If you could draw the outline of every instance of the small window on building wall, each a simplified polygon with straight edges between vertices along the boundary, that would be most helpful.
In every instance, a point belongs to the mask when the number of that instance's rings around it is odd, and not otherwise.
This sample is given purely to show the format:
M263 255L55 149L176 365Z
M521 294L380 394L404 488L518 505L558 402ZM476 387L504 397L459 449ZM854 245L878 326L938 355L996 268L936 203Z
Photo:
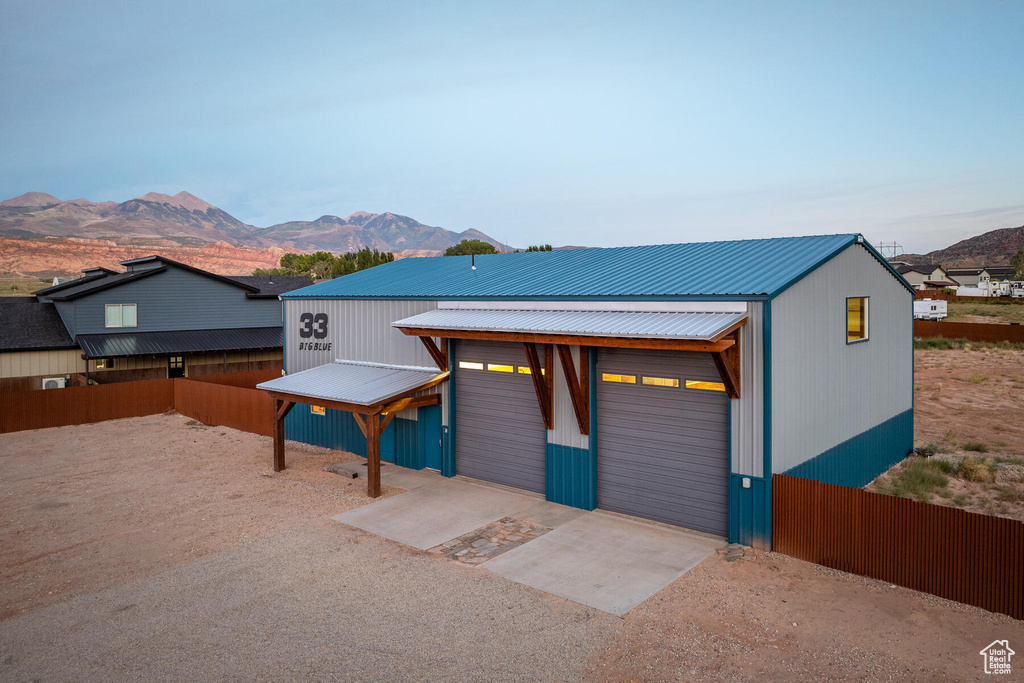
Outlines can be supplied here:
M136 308L136 304L107 304L105 307L105 326L109 328L112 327L134 327L137 325Z
M851 343L868 340L868 297L851 297L847 299L847 342Z

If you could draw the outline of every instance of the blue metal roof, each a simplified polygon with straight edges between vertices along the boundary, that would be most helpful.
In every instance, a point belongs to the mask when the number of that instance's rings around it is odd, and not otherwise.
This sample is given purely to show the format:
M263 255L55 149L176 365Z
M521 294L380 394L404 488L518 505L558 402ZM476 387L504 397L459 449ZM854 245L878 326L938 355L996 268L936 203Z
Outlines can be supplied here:
M859 234L834 235L678 244L487 255L475 256L475 270L471 268L471 256L406 258L281 295L287 299L316 298L388 298L441 300L464 299L495 299L518 300L543 299L650 299L695 298L749 299L773 297L826 261L860 239ZM892 272L892 268L864 241L864 245Z

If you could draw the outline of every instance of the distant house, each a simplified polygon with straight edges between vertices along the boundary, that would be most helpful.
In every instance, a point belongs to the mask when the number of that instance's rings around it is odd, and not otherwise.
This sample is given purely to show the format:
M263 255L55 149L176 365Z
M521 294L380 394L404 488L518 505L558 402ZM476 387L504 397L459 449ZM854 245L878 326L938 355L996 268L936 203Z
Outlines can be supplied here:
M897 271L916 289L920 290L933 289L942 289L948 287L955 287L962 284L949 275L947 271L937 264L928 265L901 265L897 267Z
M991 266L986 268L992 280L998 280L1002 281L1011 279L1013 277L1014 271L1013 267L1009 266Z
M991 278L990 272L985 268L950 268L945 270L948 276L954 278L961 286L974 287L981 287L983 283L989 282Z
M96 382L101 383L280 367L282 356L282 306L278 295L311 284L306 277L224 277L155 255L123 262L123 273L100 267L82 270L82 277L37 291L34 298L0 297L0 390L25 390Z

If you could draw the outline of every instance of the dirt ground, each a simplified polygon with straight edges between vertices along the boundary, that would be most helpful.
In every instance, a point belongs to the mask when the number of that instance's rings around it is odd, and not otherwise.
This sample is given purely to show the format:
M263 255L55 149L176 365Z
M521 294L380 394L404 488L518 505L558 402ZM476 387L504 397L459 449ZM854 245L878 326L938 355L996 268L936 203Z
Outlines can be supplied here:
M213 557L227 557L296 528L323 535L355 533L327 517L368 502L364 479L350 480L323 471L322 466L354 458L336 451L289 443L289 470L272 473L270 439L224 428L204 426L176 414L0 435L0 634L5 620L20 619L117 586L131 586L176 565L198 568ZM706 561L620 620L603 614L587 632L588 643L565 641L564 648L592 648L595 637L602 645L572 677L579 680L907 680L970 680L980 676L980 649L997 638L1024 644L1024 622L771 553L750 552L745 560L727 564L720 554ZM380 572L411 571L399 558L427 561L409 548L395 554L390 541L380 540ZM471 570L448 563L430 567L457 582ZM561 600L547 595L550 609L564 611ZM462 658L464 653L440 652L437 657ZM293 589L317 591L316 581ZM295 597L316 605L316 594ZM346 593L359 596L358 586L349 586ZM182 604L194 597L182 590ZM387 486L385 496L401 492ZM491 628L502 629L500 617Z
M996 472L994 481L984 482L965 481L961 478L951 478L948 497L934 496L929 502L960 507L969 511L1024 520L1024 463L1024 349L972 348L968 345L965 349L942 350L916 350L915 355L915 448L931 446L937 450L939 458L948 457L956 463L961 456L988 460Z
M76 594L93 591L209 554L246 540L309 519L333 515L366 503L365 480L349 480L323 471L322 466L356 458L350 454L288 441L289 468L280 474L272 472L272 447L269 438L225 428L209 427L178 414L0 435L0 584L0 619ZM383 495L393 495L401 490L385 486Z

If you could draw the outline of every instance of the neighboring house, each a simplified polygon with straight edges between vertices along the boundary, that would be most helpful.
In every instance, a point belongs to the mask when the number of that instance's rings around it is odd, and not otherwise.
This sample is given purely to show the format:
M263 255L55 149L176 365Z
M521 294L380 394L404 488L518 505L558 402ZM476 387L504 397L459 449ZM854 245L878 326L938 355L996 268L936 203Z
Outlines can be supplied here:
M961 286L981 288L986 288L980 283L986 283L990 281L992 275L984 268L947 268L946 274L957 281Z
M986 270L992 280L998 280L1002 281L1011 279L1014 274L1014 269L1010 266L990 266L986 268Z
M920 290L933 289L940 289L958 286L960 283L949 275L940 265L933 264L929 265L899 265L896 270L916 289Z
M0 298L0 388L11 390L44 388L46 378L55 386L196 375L280 366L282 339L280 294L311 284L305 277L223 277L164 258L154 256L122 262L124 273L98 267L82 270L83 277L35 292L35 298Z
M285 438L363 454L380 418L380 457L410 468L431 468L534 492L551 501L586 509L601 508L728 537L731 541L771 546L772 474L788 474L861 487L909 453L913 438L913 289L860 234L793 238L458 257L406 259L284 294L286 376L260 385L282 400ZM385 406L413 400L420 407L355 419L349 406Z

